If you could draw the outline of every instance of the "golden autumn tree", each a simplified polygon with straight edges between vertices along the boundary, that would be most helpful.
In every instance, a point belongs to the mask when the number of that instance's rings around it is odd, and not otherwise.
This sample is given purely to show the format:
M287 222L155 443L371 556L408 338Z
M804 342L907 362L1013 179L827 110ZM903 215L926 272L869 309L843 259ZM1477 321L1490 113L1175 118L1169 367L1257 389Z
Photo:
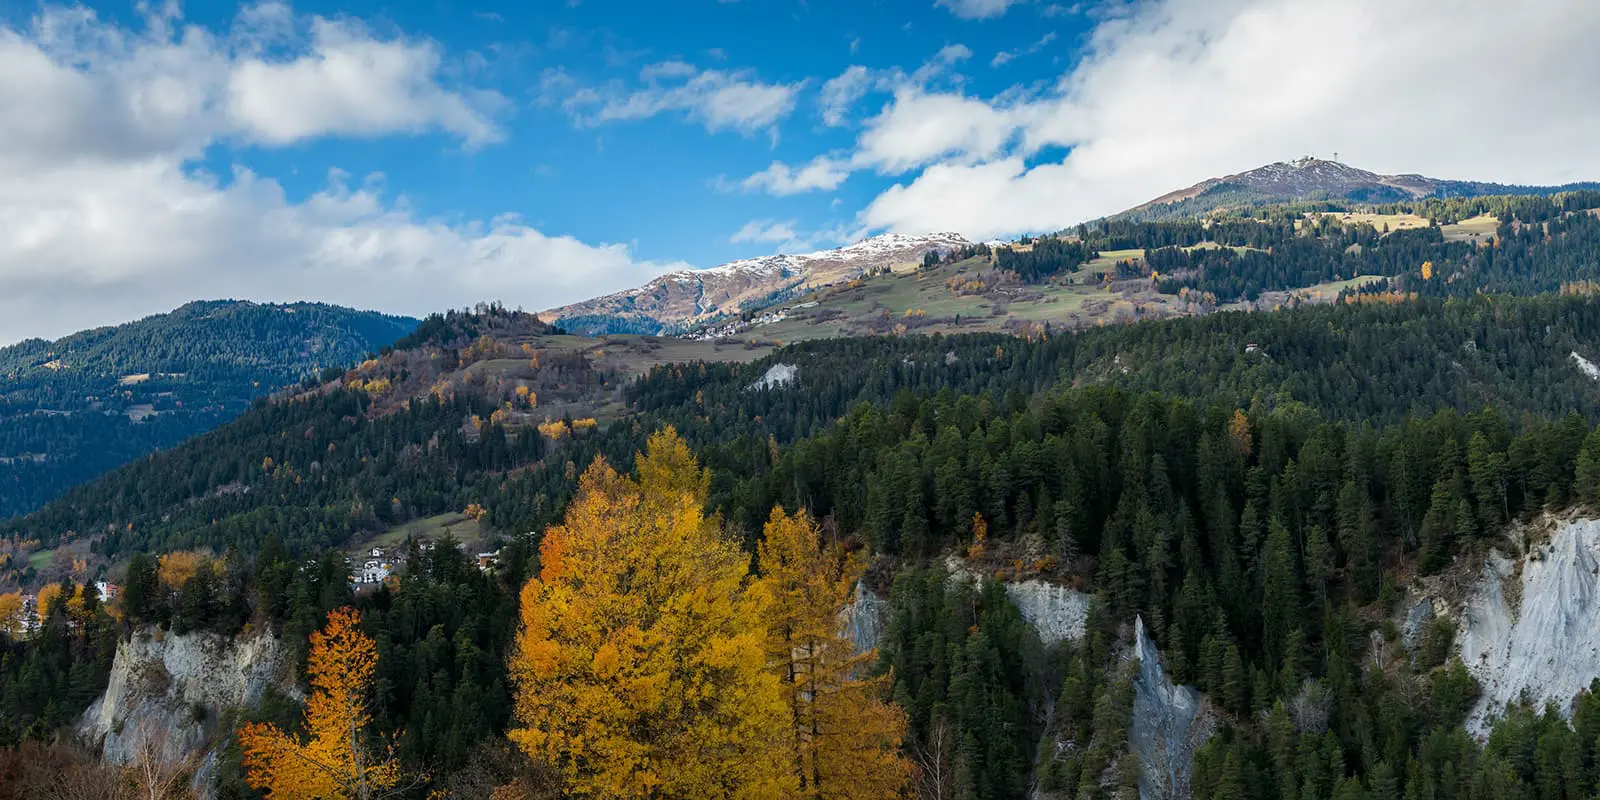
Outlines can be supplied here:
M40 589L36 595L35 604L36 613L41 621L48 618L50 611L59 602L64 595L62 587L58 584L48 584Z
M638 478L623 477L599 457L584 474L562 524L548 529L541 545L541 572L521 590L521 629L508 667L517 687L512 741L533 759L546 763L560 775L565 796L593 798L785 798L793 795L794 778L781 754L787 752L784 698L776 676L767 669L764 642L765 595L749 586L747 556L722 531L719 522L704 515L709 480L679 436L669 428L652 436L638 462Z
M304 714L309 740L301 742L271 724L251 723L238 732L249 784L277 800L331 800L335 798L367 800L399 794L400 773L392 749L377 753L365 731L371 719L367 696L378 659L375 641L359 630L360 614L346 606L329 613L326 627L312 634L307 668L313 690Z
M23 599L20 593L13 592L11 593L0 594L0 632L14 639L20 636L23 629L24 619L23 609L24 609Z
M805 511L792 516L774 507L759 548L760 586L771 598L772 606L767 615L767 659L786 690L791 762L801 790L794 796L826 800L871 800L900 797L913 771L899 752L908 722L903 711L883 699L889 677L866 678L867 668L877 659L874 651L858 653L842 629L842 616L865 566L858 554L848 554L837 544L823 544L817 526Z

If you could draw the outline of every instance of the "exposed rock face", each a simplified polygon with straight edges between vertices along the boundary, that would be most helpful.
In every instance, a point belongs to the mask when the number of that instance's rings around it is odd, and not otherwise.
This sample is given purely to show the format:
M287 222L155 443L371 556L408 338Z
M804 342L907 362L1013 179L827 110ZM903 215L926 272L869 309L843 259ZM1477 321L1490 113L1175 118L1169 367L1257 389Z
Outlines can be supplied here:
M163 757L172 763L204 750L212 744L220 717L228 711L255 705L270 686L294 695L293 665L281 641L267 632L232 639L211 633L164 634L154 629L142 629L118 647L106 692L87 709L76 730L83 740L99 747L107 762L129 763L144 736L158 736Z
M1049 646L1065 641L1078 642L1084 637L1090 596L1070 588L1034 579L1024 581L1003 583L1008 597L1018 608L1020 614L1033 628L1044 645ZM969 581L980 587L986 578L956 555L948 555L945 560L945 567L952 580Z
M778 363L769 368L767 372L749 388L754 389L760 389L779 388L793 381L799 372L796 365Z
M1560 523L1549 541L1536 547L1521 563L1521 576L1516 576L1518 562L1499 553L1491 553L1459 619L1457 641L1462 660L1481 686L1483 693L1467 721L1468 731L1482 736L1507 705L1525 696L1537 706L1552 703L1565 714L1570 712L1572 699L1600 675L1600 520L1586 519Z
M852 642L857 653L863 653L877 648L889 608L887 600L874 593L858 582L855 598L844 610L842 616L845 630Z
M1064 641L1078 642L1084 638L1090 596L1072 589L1038 580L1029 580L1005 584L1008 596L1017 607L1021 615L1035 630L1044 644L1048 646Z
M1419 648L1422 642L1428 626L1435 619L1435 609L1432 601L1427 598L1421 598L1412 603L1408 609L1401 627L1401 635L1402 643L1406 650L1413 652Z
M1204 710L1199 693L1191 687L1174 685L1166 676L1160 654L1147 635L1141 618L1136 618L1133 657L1139 661L1139 671L1135 679L1132 722L1129 729L1129 748L1140 758L1140 800L1187 800L1190 795L1190 778L1194 752L1209 738L1214 729L1214 719Z

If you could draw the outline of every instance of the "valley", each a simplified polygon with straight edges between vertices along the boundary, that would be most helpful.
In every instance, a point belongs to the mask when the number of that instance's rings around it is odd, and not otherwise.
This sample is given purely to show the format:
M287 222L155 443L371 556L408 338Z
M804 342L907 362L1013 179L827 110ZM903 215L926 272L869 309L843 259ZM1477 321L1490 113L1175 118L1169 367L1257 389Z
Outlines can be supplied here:
M371 702L359 727L393 738L393 748L366 750L403 795L565 797L613 779L614 760L562 761L602 739L534 737L529 731L596 731L669 762L692 735L627 723L627 715L664 713L619 664L650 681L704 681L722 732L741 780L787 786L791 745L766 737L806 714L841 715L839 750L873 765L872 797L1235 799L1293 790L1296 800L1367 800L1448 785L1457 797L1535 796L1508 741L1595 759L1590 729L1600 712L1585 683L1600 472L1600 260L1600 193L1433 198L1247 204L1185 219L1102 219L1056 234L980 244L953 237L869 239L845 256L776 257L662 281L570 311L529 314L492 303L433 315L338 367L285 382L215 429L121 466L0 525L0 773L29 782L72 750L40 739L62 729L96 754L61 774L161 763L229 798L286 780L261 771L267 739L298 739L306 698L329 691L328 663ZM141 415L140 392L202 370L122 361L109 379ZM789 675L811 675L825 691L777 692ZM32 366L53 375L73 368L63 349ZM151 726L168 729L169 755L148 756ZM1507 795L1478 795L1469 787L1504 779ZM1594 784L1585 767L1562 777L1574 788Z

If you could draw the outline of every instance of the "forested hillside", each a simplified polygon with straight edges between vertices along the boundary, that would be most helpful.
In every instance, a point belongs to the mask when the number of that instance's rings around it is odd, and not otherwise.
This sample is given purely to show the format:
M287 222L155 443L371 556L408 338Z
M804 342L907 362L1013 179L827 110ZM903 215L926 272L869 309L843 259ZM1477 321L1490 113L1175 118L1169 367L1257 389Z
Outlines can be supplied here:
M1179 293L1317 279L1300 270L1378 264L1389 278L1328 302L1074 329L817 339L790 343L573 337L499 305L431 317L370 360L255 405L219 428L76 487L32 514L0 523L4 579L37 588L41 552L72 563L25 607L20 594L0 594L0 748L0 776L38 797L59 773L91 783L127 773L44 744L107 685L118 636L135 629L178 635L278 630L304 677L307 705L274 694L242 717L193 711L227 742L212 761L221 796L368 795L485 797L1131 798L1362 800L1591 797L1600 787L1595 696L1583 693L1568 709L1515 706L1481 743L1463 726L1481 690L1453 645L1453 623L1403 620L1418 587L1466 582L1492 546L1536 553L1541 524L1600 506L1600 297L1590 279L1591 197L1442 200L1385 211L1478 222L1479 237L1424 221L1387 233L1328 209L1197 223L1113 223L1005 252L978 247L928 263L994 258L1019 280L1047 282L1086 268L1112 246L1144 254L1117 266L1126 281L1180 281ZM1197 726L1166 763L1147 763L1133 739L1152 736L1146 668L1198 692ZM1071 631L1045 637L1033 596L1075 603ZM402 568L374 582L351 582L369 547ZM440 517L466 520L470 543L427 530ZM95 586L104 577L122 589L106 603Z
M497 412L505 401L476 391L428 392L405 403L355 384L253 409L228 426L69 492L39 512L3 525L4 536L51 545L88 535L105 556L196 547L255 549L274 532L297 551L315 552L410 520L481 504L492 528L507 531L536 530L555 518L573 488L568 463L582 465L598 453L625 464L652 424L674 423L715 467L724 454L742 469L766 457L769 438L781 445L822 431L856 405L938 393L1024 406L1033 393L1059 385L1103 384L1164 392L1230 407L1265 410L1303 405L1336 419L1390 422L1443 407L1468 412L1493 404L1509 415L1600 414L1600 388L1571 355L1600 360L1600 297L1483 298L1309 307L1276 314L1231 313L1025 339L995 335L853 339L801 343L749 365L709 364L659 367L628 390L633 406L645 416L555 439ZM796 365L799 376L781 388L751 391L750 385L777 362Z
M410 332L417 321L319 304L266 305L222 301L190 303L175 311L115 327L85 331L54 342L32 339L0 349L0 518L34 510L67 488L141 456L176 444L236 416L256 398L332 367L344 368Z

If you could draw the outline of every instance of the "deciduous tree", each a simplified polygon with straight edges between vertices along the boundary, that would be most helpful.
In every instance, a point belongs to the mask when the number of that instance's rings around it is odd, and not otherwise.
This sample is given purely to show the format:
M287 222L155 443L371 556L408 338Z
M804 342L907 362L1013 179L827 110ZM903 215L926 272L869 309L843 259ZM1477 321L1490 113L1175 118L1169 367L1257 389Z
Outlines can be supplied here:
M767 617L767 658L786 690L794 770L802 796L819 800L862 800L899 797L908 783L911 768L899 752L906 728L906 713L883 700L890 677L866 678L866 669L876 658L876 651L858 653L841 629L842 616L864 568L859 552L848 553L836 543L822 544L817 526L805 511L791 517L779 507L773 510L759 547L760 585L773 601Z
M541 545L542 572L521 590L521 628L509 668L517 685L515 743L536 760L548 762L561 774L568 796L606 798L775 798L792 796L795 780L787 767L783 696L776 676L767 669L763 639L764 594L747 586L747 558L704 512L708 479L677 434L669 429L650 438L635 481L619 474L599 457L585 473L563 524L548 529Z
M347 798L362 800L391 796L401 792L399 767L392 751L373 747L366 729L371 719L367 696L378 662L375 642L360 630L360 614L347 606L329 613L326 628L312 634L307 670L314 690L304 715L309 737L303 742L268 723L251 723L239 731L249 783L274 798L290 799Z

